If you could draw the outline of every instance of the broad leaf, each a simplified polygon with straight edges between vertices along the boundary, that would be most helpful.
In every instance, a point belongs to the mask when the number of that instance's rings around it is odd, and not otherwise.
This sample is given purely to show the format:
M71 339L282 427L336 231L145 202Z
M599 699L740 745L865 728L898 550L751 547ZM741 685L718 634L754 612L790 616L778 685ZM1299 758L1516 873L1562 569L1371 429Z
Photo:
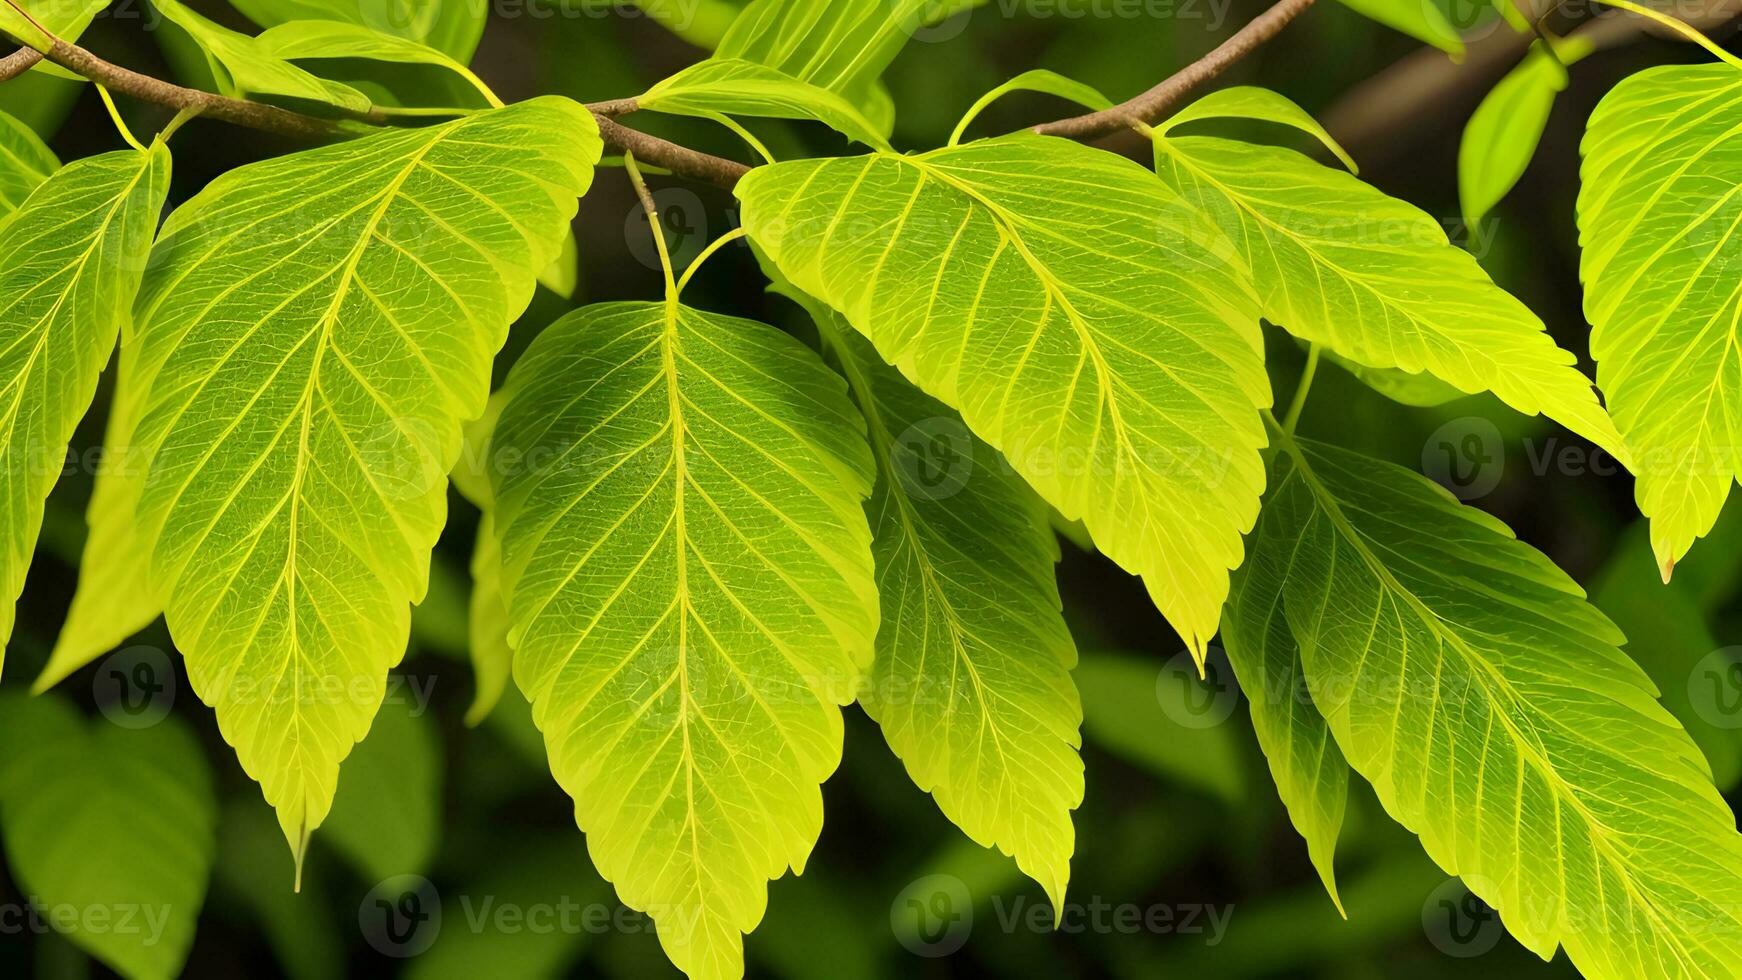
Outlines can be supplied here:
M795 286L834 307L922 389L952 407L1067 519L1083 519L1099 549L1128 570L1144 575L1155 602L1200 658L1216 628L1230 570L1243 558L1241 535L1253 522L1264 477L1259 450L1266 440L1257 410L1271 403L1254 304L1221 234L1152 174L1122 158L1061 139L1023 134L915 155L800 161L757 168L738 184L745 228Z
M1742 214L1742 71L1729 65L1655 67L1622 81L1601 102L1588 123L1578 207L1585 314L1593 326L1590 348L1598 364L1598 378L1619 427L1639 461L1636 495L1642 511L1652 522L1652 543L1663 576L1713 524L1742 466L1742 361L1736 357L1737 322L1742 313L1736 271L1742 243L1735 233Z
M342 0L230 0L234 6L262 27L273 28L291 22L324 21L360 25L375 31L408 39L438 50L463 63L469 62L480 40L490 7L486 0Z
M809 305L864 414L877 469L876 489L869 505L881 616L874 670L858 701L877 722L918 787L932 793L946 816L982 846L997 846L1045 888L1055 907L1062 907L1074 843L1071 813L1083 800L1083 766L1077 752L1083 710L1070 675L1077 651L1062 617L1053 566L1060 555L1041 500L946 407L912 386L837 314L810 300Z
M0 112L0 225L23 204L30 193L60 167L60 162L32 129L10 115Z
M215 804L208 765L193 734L173 715L139 729L100 720L88 723L60 698L28 698L13 694L0 700L0 818L10 868L24 893L51 908L72 907L79 915L47 917L76 944L129 980L168 980L179 975L193 938L215 851Z
M1472 256L1450 244L1442 226L1433 217L1350 176L1289 150L1215 138L1168 136L1156 140L1157 171L1238 244L1262 299L1265 318L1362 366L1430 374L1468 394L1488 390L1522 413L1547 415L1626 460L1626 453L1589 380L1575 367L1576 357L1556 345L1539 318L1514 297L1494 285Z
M518 685L532 702L556 778L572 798L594 862L625 904L651 913L669 958L692 977L739 977L743 937L764 915L767 880L802 868L822 826L821 783L841 758L841 706L851 701L870 662L877 615L869 530L861 502L871 489L871 459L843 383L800 343L768 326L682 307L668 302L587 306L547 328L516 367L493 441L496 456L528 463L492 468Z
M555 256L602 149L591 115L575 103L551 97L419 129L390 132L231 170L178 210L166 224L138 309L141 377L153 380L136 440L149 462L138 510L155 588L196 692L216 709L219 726L273 806L297 854L330 807L339 763L365 734L383 696L387 671L405 652L410 605L425 592L429 554L446 518L445 475L459 454L461 423L484 412L493 356L531 297L534 273Z
M153 7L190 37L205 55L208 68L223 93L233 97L272 96L324 103L353 112L363 112L371 108L368 97L350 86L321 79L271 54L253 37L236 32L212 22L175 0L150 0Z
M1467 224L1474 226L1500 202L1519 180L1534 155L1556 97L1569 84L1565 66L1548 47L1538 41L1524 60L1493 87L1472 115L1461 137L1458 166L1460 199Z
M1505 526L1409 471L1332 447L1284 440L1253 548L1251 576L1279 579L1282 614L1299 653L1310 693L1351 766L1370 781L1390 815L1419 835L1428 854L1494 908L1519 942L1546 959L1561 945L1586 977L1730 976L1742 962L1742 839L1697 747L1656 700L1648 677L1617 648L1625 638L1544 555L1515 540Z
M136 293L169 184L170 154L161 143L147 151L123 150L76 161L45 180L0 229L0 458L0 653L11 634L17 602L41 526L44 501L64 468L67 444L94 396L102 367L110 358Z

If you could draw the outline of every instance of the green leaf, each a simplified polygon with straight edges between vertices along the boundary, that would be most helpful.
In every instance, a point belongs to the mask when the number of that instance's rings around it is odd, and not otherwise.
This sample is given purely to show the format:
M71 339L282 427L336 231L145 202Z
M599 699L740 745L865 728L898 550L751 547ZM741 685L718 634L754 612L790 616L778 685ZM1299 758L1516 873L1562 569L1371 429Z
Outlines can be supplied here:
M693 978L740 976L743 936L763 918L768 880L803 867L823 822L819 784L839 763L842 734L839 706L850 702L871 662L877 614L869 530L861 502L871 489L872 462L843 383L804 346L767 325L685 308L670 302L587 306L547 328L516 366L492 444L498 458L528 461L493 471L518 685L533 703L554 775L571 797L595 863L626 905L651 913L667 956Z
M1465 51L1465 46L1459 34L1439 6L1429 0L1341 0L1344 5L1369 18L1446 52L1456 60L1461 60Z
M291 22L310 21L334 21L363 26L374 31L405 38L434 48L463 63L469 62L480 40L490 7L482 0L310 0L231 0L233 5L261 27L272 28Z
M103 365L109 360L140 284L157 219L167 195L171 164L168 149L157 143L148 151L122 150L76 161L42 182L0 231L0 421L5 437L0 443L0 517L0 653L12 632L15 610L42 523L44 501L63 470L67 444L93 397Z
M912 386L838 315L812 300L806 303L839 363L866 421L878 477L869 508L881 615L874 670L858 701L879 726L918 787L933 794L945 815L981 846L997 846L1045 888L1055 907L1062 909L1074 840L1071 812L1082 803L1084 787L1080 756L1082 708L1070 674L1078 655L1061 613L1054 571L1060 550L1047 522L1047 507L951 410Z
M1307 843L1309 857L1338 911L1346 916L1335 878L1335 852L1347 805L1349 768L1312 696L1299 651L1285 614L1284 591L1289 569L1269 552L1256 548L1246 564L1235 574L1223 623L1222 642L1247 704L1253 728L1291 822ZM1260 528L1267 527L1269 515L1260 518Z
M1742 211L1742 73L1728 64L1660 67L1637 73L1614 87L1591 115L1582 149L1584 158L1578 206L1584 303L1599 380L1617 424L1640 461L1635 497L1651 523L1653 547L1665 580L1679 558L1712 527L1735 479L1742 475L1742 375L1735 355L1737 319L1742 310L1735 284L1739 247L1735 233Z
M118 358L119 370L106 431L103 456L85 518L89 529L79 563L77 587L70 608L47 664L32 685L32 692L41 693L114 648L153 622L164 609L150 585L148 543L141 538L136 517L147 461L136 436L150 382L140 377L137 343L123 342Z
M0 31L37 50L46 52L51 45L37 25L64 41L75 42L83 33L98 13L108 6L110 0L12 0L0 3ZM62 78L83 81L81 76L46 61L40 61L29 70ZM14 2L30 16L25 18L13 7Z
M712 118L723 114L821 121L850 138L872 147L888 147L881 133L853 104L834 91L792 78L783 72L747 61L715 57L692 66L658 83L636 99L641 108L663 112Z
M1648 677L1617 648L1625 639L1566 575L1495 520L1414 473L1333 447L1285 440L1253 546L1253 574L1281 578L1281 606L1312 696L1350 765L1372 783L1389 814L1420 837L1429 855L1494 908L1518 941L1547 960L1560 944L1587 978L1732 975L1742 959L1742 839L1696 745L1656 700Z
M1324 351L1324 357L1353 375L1370 388L1398 403L1416 407L1436 407L1466 396L1464 392L1426 372L1408 372L1397 369L1369 367L1344 357L1334 351Z
M1037 69L1024 72L995 87L979 98L963 115L948 139L948 145L955 145L981 111L1003 96L1018 91L1038 92L1074 102L1095 111L1109 109L1114 105L1109 98L1091 86L1047 69Z
M324 103L355 113L365 112L372 106L367 96L350 86L321 79L269 53L256 38L233 31L206 19L175 0L150 0L153 7L190 37L205 54L207 65L223 94L237 98L272 96Z
M1270 404L1256 313L1248 286L1226 260L1233 247L1151 173L1119 157L1062 139L1021 134L918 155L798 161L756 168L737 185L746 230L797 287L836 308L920 388L952 407L1068 520L1083 519L1099 549L1128 570L1145 576L1152 598L1200 659L1216 627L1230 569L1239 565L1263 484L1261 408Z
M509 642L510 625L509 612L502 590L501 553L492 512L486 511L481 518L470 566L473 583L468 612L468 647L474 672L475 695L465 717L467 726L477 726L492 712L506 688L513 661L513 650Z
M396 676L393 695L386 700L365 738L346 761L346 780L334 799L324 835L370 880L426 872L435 854L440 835L442 766L441 743L427 710L428 688L418 689L416 676Z
M386 674L407 646L409 608L425 591L429 554L446 518L445 475L459 454L462 422L484 412L493 357L532 294L534 273L555 257L602 148L590 113L568 100L547 97L421 129L389 132L239 168L222 175L169 218L137 308L141 377L154 379L137 438L149 463L138 511L155 587L195 691L216 710L219 726L277 813L297 854L330 808L339 763L365 734L384 695Z
M1524 60L1493 87L1472 115L1463 133L1459 149L1459 191L1466 222L1474 227L1516 184L1534 155L1556 97L1569 84L1565 66L1550 49L1538 41Z
M60 167L60 162L32 129L10 115L0 112L0 225L21 206L32 191Z
M14 694L0 698L0 744L5 746L0 769L0 817L9 865L22 890L48 908L72 908L77 915L46 917L78 946L130 980L167 980L178 975L191 945L215 850L215 804L208 765L192 733L173 715L138 730L103 721L88 723L60 698L29 698Z
M1358 166L1346 151L1316 119L1288 98L1268 89L1246 86L1238 86L1218 90L1198 99L1183 109L1155 125L1153 132L1165 136L1181 125L1191 122L1212 119L1243 119L1276 123L1296 129L1311 136L1325 147L1352 173L1358 172Z
M1468 394L1489 390L1518 412L1548 415L1626 461L1626 450L1572 354L1558 347L1529 308L1494 284L1471 255L1451 245L1442 226L1429 215L1338 170L1320 165L1290 150L1207 137L1167 137L1156 141L1157 171L1236 242L1259 290L1265 318L1307 341L1323 344L1350 361L1370 367L1430 374Z
M254 39L254 47L266 57L287 61L311 59L360 58L399 63L432 65L452 72L473 86L489 100L496 99L488 87L465 65L436 48L402 37L364 26L336 21L292 21L268 29Z

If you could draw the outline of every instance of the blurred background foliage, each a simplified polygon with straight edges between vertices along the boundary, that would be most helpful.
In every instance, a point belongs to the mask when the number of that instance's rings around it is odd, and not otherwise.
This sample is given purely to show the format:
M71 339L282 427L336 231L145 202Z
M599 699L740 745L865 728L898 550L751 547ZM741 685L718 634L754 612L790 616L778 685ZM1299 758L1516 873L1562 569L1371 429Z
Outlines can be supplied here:
M792 978L969 975L988 970L1011 977L1327 976L1569 975L1564 956L1546 966L1502 935L1356 782L1338 857L1345 920L1323 890L1281 808L1226 668L1200 683L1140 584L1090 552L1066 543L1059 579L1080 650L1087 780L1069 901L1171 911L1165 928L1050 931L1004 920L1046 899L1005 857L969 843L912 784L862 711L849 708L844 764L825 786L826 826L806 874L772 883L767 918L746 945L751 975ZM383 973L432 978L673 975L644 919L616 914L616 926L552 931L472 920L486 908L612 907L516 691L478 728L463 724L474 686L466 660L468 564L478 514L456 496L409 652L374 731L345 765L333 817L316 835L300 894L293 894L291 860L270 813L177 669L168 726L198 739L218 802L216 862L185 972L194 977L283 975L298 980ZM1441 477L1567 569L1635 641L1629 646L1708 754L1721 787L1733 792L1742 771L1742 711L1703 691L1715 652L1742 641L1742 518L1732 511L1666 588L1658 582L1626 477L1609 474L1573 436L1479 396L1421 409L1391 402L1329 366L1313 390L1301 431ZM1698 58L1691 47L1649 37L1593 56L1575 69L1522 183L1477 230L1458 220L1456 153L1463 121L1527 44L1473 0L1445 0L1443 11L1472 44L1463 66L1338 4L1323 2L1222 80L1274 87L1328 121L1376 185L1439 216L1501 284L1528 301L1567 349L1585 351L1573 214L1580 137L1588 111L1616 80L1647 65ZM1194 58L1263 8L1250 0L1186 0L1147 6L1171 16L1064 16L1091 4L993 2L909 45L886 78L898 109L897 148L936 146L976 95L1026 68L1049 67L1125 99ZM586 101L630 95L697 59L734 12L725 0L692 0L680 36L629 5L517 0L494 9L473 66L506 100L552 91ZM55 489L0 689L14 706L47 655L73 591L91 477L81 469ZM656 296L660 281L645 228L622 173L604 169L577 217L581 275L574 303ZM0 109L28 120L67 161L117 144L90 87L31 74L0 87ZM83 42L113 61L199 85L201 68L181 40L135 0L101 14ZM414 957L385 957L359 919L378 883L407 873L428 877L446 914L432 945ZM275 138L196 121L177 136L173 206L226 168L296 148ZM734 245L706 267L688 299L806 331L794 308L765 294L751 254ZM735 224L729 194L654 177L679 262ZM0 973L66 979L107 973L61 936L0 927ZM844 152L843 141L815 126L764 122L752 127L779 157ZM714 153L745 157L735 137L705 122L640 114L634 124ZM972 905L945 933L921 932L904 902L941 881ZM975 126L984 135L1061 115L1069 108L1041 95L1001 99ZM498 361L501 373L570 301L541 290ZM105 682L103 661L65 681L51 697L93 713ZM1301 368L1301 351L1278 333L1269 352L1277 392L1286 399ZM324 75L370 78L392 93L446 82L335 64ZM46 736L11 726L10 761L48 751ZM100 446L106 389L74 447ZM163 109L125 105L136 130L165 123ZM250 29L235 10L211 1L192 5L237 29ZM133 848L137 814L117 813L105 824ZM1213 910L1226 932L1186 926L1192 908ZM0 904L24 900L16 874L0 876ZM161 622L134 643L172 650ZM0 767L0 807L16 791ZM22 844L8 839L7 864L16 869Z

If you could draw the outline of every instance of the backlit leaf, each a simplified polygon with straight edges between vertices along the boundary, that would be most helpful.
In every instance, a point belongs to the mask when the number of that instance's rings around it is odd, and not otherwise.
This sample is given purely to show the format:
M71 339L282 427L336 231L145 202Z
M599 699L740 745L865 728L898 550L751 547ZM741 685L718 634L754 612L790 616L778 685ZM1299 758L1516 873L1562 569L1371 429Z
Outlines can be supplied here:
M743 972L742 937L763 918L768 880L803 867L823 823L820 784L838 765L843 729L839 706L850 702L871 662L877 611L868 526L861 502L871 489L872 461L844 385L809 349L767 325L686 308L670 302L587 306L547 328L516 367L492 444L495 457L528 462L492 468L518 685L532 702L554 775L571 797L594 862L625 904L651 914L668 957L693 978L737 977Z
M371 108L368 97L350 86L321 79L269 53L256 38L233 31L209 20L175 0L151 0L153 8L188 35L205 54L208 67L223 93L238 98L254 96L277 96L323 103L354 112L362 112Z
M360 25L382 33L403 37L439 50L463 63L469 62L479 42L490 7L487 0L285 0L232 0L233 5L262 27L271 28L295 21L333 21Z
M0 112L0 224L21 206L30 193L60 167L60 162L32 129L10 115Z
M1230 569L1239 565L1263 482L1261 409L1270 403L1256 312L1247 284L1227 261L1233 247L1153 174L1121 158L1061 139L1023 134L915 155L798 161L757 168L738 184L745 228L796 286L839 310L920 388L952 407L1067 519L1083 519L1100 551L1144 578L1156 603L1200 658L1216 627Z
M425 591L430 550L446 519L446 474L459 454L461 423L484 412L494 354L532 294L534 274L555 256L602 148L591 115L573 102L550 97L419 129L390 132L231 170L169 218L138 306L141 377L154 379L136 439L150 462L139 505L141 532L150 545L152 579L196 693L215 708L220 728L266 796L298 855L330 807L340 762L366 733L383 697L387 671L406 650L410 607Z

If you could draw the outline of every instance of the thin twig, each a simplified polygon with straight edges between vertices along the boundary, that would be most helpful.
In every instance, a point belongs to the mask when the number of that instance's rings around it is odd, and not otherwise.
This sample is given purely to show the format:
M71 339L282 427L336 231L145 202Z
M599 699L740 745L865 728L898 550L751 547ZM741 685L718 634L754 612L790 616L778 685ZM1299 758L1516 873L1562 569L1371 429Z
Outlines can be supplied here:
M673 174L700 180L729 189L751 168L739 162L707 154L627 128L607 116L595 115L600 133L606 143L627 153L633 153L637 159L656 163Z
M8 81L24 73L41 61L43 57L41 53L30 47L21 47L16 51L0 59L0 82Z
M1243 27L1207 54L1138 96L1108 109L1033 126L1035 133L1079 139L1088 139L1155 121L1196 86L1213 78L1275 36L1292 20L1311 6L1314 0L1281 0Z

